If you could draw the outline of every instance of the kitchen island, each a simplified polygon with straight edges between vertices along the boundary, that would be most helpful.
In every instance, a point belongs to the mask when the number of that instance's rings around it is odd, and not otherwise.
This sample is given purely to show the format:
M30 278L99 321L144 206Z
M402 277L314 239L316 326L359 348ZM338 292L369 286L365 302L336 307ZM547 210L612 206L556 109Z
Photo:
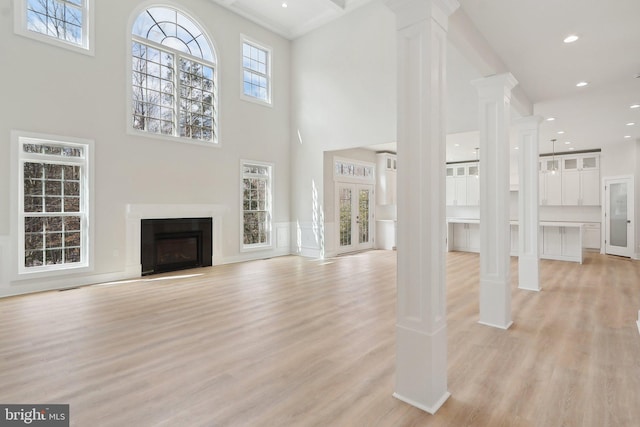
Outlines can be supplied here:
M539 244L540 258L583 263L583 229L584 223L580 222L556 221L540 221ZM447 251L456 251L479 252L480 244L480 220L476 219L456 218L447 218ZM518 256L518 221L510 221L511 245L511 256Z

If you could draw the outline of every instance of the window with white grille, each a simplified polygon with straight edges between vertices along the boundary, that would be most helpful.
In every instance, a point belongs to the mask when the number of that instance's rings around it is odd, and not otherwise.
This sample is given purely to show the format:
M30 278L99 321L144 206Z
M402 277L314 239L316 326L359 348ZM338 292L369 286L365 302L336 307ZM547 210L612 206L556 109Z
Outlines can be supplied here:
M88 181L89 155L90 145L86 143L24 137L18 137L19 198L18 211L18 233L19 273L46 271L89 266L89 185Z
M242 175L242 241L243 249L266 247L271 246L272 224L272 172L273 166L269 164L245 161L241 163Z
M15 12L15 30L19 34L42 41L86 53L93 54L92 20L93 14L93 0L19 0Z
M242 79L243 84L242 93L245 99L252 99L271 104L271 50L248 40L244 39L242 43L242 70L243 74Z
M135 21L132 31L132 74L131 107L132 129L146 133L181 138L199 142L217 143L217 106L216 67L214 51L207 37L197 24L183 13L175 9L166 7L152 7L141 13Z

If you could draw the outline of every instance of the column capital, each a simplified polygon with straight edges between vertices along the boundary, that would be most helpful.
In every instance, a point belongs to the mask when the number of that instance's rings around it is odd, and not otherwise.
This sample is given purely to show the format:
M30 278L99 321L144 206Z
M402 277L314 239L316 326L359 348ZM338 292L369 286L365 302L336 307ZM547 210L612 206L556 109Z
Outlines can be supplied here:
M422 21L433 18L441 26L446 30L448 26L448 18L459 6L458 0L385 0L385 4L396 14L397 20L397 30L403 29Z
M480 96L490 98L496 98L509 92L519 83L511 73L504 73L502 74L498 74L482 78L471 81L471 84L477 88Z
M527 116L514 120L512 124L517 128L522 130L531 129L537 129L542 122L544 120L542 116L536 115Z

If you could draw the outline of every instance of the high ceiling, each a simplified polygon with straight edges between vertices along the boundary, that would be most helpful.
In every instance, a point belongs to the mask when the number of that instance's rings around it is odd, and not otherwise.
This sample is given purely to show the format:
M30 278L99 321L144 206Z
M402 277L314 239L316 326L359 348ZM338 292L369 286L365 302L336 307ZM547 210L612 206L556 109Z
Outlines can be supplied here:
M533 113L554 120L541 123L540 152L551 152L551 139L557 139L556 151L592 149L640 138L640 108L631 109L631 105L640 104L640 49L640 0L459 0L461 7L452 17L452 27L461 22L466 26L473 26L478 38L490 49L504 69L493 72L511 72L519 82L518 91L533 104ZM212 0L290 39L294 39L372 0ZM448 122L450 133L459 134L448 148L448 160L465 160L476 158L472 151L478 142L470 125L477 122L477 98L468 81L492 72L465 56L464 48L459 51L453 41L449 56L449 77L450 111L455 111L455 119ZM579 39L573 43L564 43L562 39L571 34L579 35ZM586 87L575 87L579 81L589 82Z
M211 0L289 39L293 39L323 25L372 0Z

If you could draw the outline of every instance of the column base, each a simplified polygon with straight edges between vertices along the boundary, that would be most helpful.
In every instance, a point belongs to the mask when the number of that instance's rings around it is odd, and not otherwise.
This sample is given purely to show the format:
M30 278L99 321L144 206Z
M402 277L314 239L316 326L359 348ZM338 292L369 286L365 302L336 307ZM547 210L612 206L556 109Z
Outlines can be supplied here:
M507 282L490 280L480 278L480 319L478 323L489 326L496 327L502 329L507 329L512 325L511 312L511 294L510 285L507 278Z
M437 411L446 401L451 395L451 392L446 392L444 396L433 406L428 407L410 399L406 398L402 396L397 393L393 393L393 397L401 401L413 406L426 412L432 415L434 415Z
M519 283L518 288L520 289L539 292L541 290L539 280L539 258L536 256L524 255L520 255L518 259L519 279Z
M447 389L447 341L446 326L431 334L396 325L396 389L393 396L404 402L430 413L434 414L448 398L450 394Z
M509 329L513 324L513 321L509 321L509 323L505 325L501 325L493 324L481 321L480 319L477 323L483 325L505 330Z

